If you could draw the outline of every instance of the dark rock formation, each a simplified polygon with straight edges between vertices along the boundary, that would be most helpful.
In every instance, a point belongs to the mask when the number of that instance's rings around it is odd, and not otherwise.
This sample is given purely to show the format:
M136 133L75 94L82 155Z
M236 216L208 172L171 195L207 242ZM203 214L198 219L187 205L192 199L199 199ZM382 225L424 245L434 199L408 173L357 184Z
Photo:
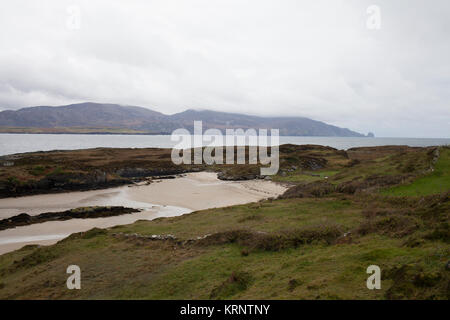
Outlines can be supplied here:
M100 218L134 213L140 211L137 209L120 206L112 206L110 207L85 207L73 209L61 212L49 212L40 214L35 216L31 216L25 213L20 214L6 219L0 220L0 230L3 230L16 227L51 221L63 221L73 219Z

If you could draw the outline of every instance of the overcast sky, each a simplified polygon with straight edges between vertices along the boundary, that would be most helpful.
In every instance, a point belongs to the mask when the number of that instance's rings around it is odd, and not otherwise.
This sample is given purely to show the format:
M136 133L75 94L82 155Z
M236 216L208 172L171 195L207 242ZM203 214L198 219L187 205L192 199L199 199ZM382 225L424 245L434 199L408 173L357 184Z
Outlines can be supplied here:
M401 0L372 1L356 0L303 1L299 0L246 0L72 1L43 1L15 0L2 2L0 13L0 109L16 109L27 106L56 105L89 101L143 106L169 114L192 108L265 115L304 116L364 133L372 131L378 136L417 137L450 137L450 0L421 1ZM378 5L381 21L375 11L367 12L369 5Z

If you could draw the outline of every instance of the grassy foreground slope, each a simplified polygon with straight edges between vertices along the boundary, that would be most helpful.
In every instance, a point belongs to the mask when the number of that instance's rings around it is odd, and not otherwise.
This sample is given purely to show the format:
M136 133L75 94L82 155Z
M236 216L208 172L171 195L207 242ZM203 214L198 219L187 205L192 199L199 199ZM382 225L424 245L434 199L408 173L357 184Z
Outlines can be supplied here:
M0 256L0 298L15 299L45 298L64 299L94 298L131 299L421 299L450 299L450 276L449 183L438 174L450 161L448 149L418 149L385 147L349 150L346 157L340 158L333 152L322 168L301 168L299 158L308 161L313 157L310 149L307 157L285 156L281 172L274 180L293 182L293 187L282 197L244 205L206 210L178 217L139 222L106 230L94 229L84 233L74 234L55 245L47 247L28 246L17 251ZM80 266L82 274L82 290L67 290L66 285L66 267L73 264ZM429 180L429 185L434 185L436 179L443 182L442 188L423 188L424 196L398 196L394 188L417 189L416 184L422 179ZM370 265L379 265L382 271L381 290L368 290L366 286L366 268ZM152 240L151 235L172 235L176 238L164 237ZM449 174L444 168L443 175Z

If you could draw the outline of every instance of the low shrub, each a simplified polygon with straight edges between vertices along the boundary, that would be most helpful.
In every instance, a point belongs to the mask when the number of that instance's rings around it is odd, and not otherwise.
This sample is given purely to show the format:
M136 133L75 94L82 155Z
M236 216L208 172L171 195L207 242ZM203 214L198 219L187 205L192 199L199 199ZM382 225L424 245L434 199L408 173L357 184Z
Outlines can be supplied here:
M244 291L248 288L252 281L252 277L250 273L244 272L236 271L231 274L231 276L217 287L212 290L210 295L210 299L222 299L230 297L238 293L239 292Z
M234 230L216 233L198 241L197 244L205 246L212 245L217 245L235 243L254 250L277 251L289 248L294 248L303 245L318 243L332 244L338 238L342 235L341 227L334 225L326 225L321 225L311 226L299 229L293 229L275 233L256 232L247 230Z

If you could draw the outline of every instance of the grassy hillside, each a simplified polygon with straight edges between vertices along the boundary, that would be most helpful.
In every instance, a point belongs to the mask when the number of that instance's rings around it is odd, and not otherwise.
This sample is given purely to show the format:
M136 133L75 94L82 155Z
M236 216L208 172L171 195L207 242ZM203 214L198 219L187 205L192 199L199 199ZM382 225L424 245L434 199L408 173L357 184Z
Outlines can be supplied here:
M74 234L55 245L47 247L27 246L20 250L0 256L0 298L15 299L47 298L60 299L303 299L450 299L450 244L449 215L450 211L448 169L450 156L448 148L441 148L437 158L435 148L360 148L348 151L346 158L331 150L300 150L290 147L284 150L282 170L274 180L289 181L293 187L282 197L244 205L206 210L178 217L139 222L106 230L94 229L84 233ZM82 274L82 290L66 290L67 265L79 264ZM380 266L382 273L382 290L368 290L366 286L366 268L372 264ZM315 170L300 168L301 161L312 157L328 159L325 166ZM149 235L173 235L175 239L152 240Z
M384 193L398 196L415 196L426 195L448 191L450 184L450 149L446 148L442 148L440 157L435 166L432 173L423 176L417 179L413 183L392 187L385 191Z

